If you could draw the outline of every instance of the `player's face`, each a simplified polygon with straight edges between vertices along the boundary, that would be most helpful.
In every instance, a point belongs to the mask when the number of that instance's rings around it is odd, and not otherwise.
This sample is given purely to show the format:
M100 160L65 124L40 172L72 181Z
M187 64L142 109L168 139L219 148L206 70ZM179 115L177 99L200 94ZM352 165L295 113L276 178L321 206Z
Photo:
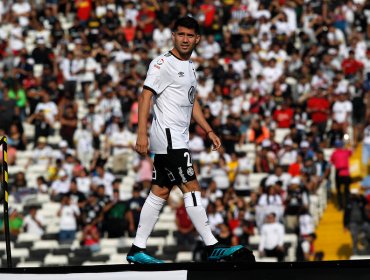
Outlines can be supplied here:
M196 34L194 30L179 26L177 30L177 31L172 33L172 38L174 45L174 49L177 51L181 58L188 59L196 45L199 43L200 39L200 35Z

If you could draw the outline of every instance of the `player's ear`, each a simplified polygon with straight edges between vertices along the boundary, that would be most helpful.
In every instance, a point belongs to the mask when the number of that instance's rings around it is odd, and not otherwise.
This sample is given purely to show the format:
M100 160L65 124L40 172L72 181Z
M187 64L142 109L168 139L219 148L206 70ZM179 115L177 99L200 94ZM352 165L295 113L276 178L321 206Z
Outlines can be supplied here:
M196 43L197 45L200 41L201 37L199 34L196 34Z

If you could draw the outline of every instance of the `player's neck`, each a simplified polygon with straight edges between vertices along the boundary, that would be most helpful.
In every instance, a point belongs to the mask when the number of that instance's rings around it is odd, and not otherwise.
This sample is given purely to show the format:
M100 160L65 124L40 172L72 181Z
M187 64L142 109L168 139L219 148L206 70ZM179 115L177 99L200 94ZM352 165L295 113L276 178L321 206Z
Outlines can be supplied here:
M190 59L191 55L191 53L187 55L180 54L176 48L174 48L169 52L173 55L180 60L186 61Z

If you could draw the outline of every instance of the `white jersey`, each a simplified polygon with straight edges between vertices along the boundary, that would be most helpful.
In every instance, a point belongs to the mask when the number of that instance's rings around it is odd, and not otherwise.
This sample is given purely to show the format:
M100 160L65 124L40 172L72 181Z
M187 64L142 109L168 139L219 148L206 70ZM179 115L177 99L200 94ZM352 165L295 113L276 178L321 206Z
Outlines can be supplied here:
M151 62L144 85L144 89L148 89L154 93L153 107L154 115L150 133L150 150L156 154L167 154L167 149L189 149L189 127L192 115L193 103L194 105L197 82L194 66L191 60L181 60L172 54L171 51L157 57Z

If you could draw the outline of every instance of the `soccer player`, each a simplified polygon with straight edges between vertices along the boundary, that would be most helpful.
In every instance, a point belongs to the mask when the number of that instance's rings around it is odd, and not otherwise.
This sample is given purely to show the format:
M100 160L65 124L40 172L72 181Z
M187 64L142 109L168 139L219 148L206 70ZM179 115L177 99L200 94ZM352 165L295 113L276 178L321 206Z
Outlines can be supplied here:
M139 112L138 133L135 150L142 155L148 152L149 144L147 132L147 125L152 97L154 114L150 134L150 151L155 154L151 190L141 211L140 220L133 244L127 256L127 262L143 264L152 263L163 263L163 261L147 254L145 249L147 241L159 217L160 212L169 196L172 187L177 184L183 193L186 210L193 224L205 243L209 261L230 260L244 256L254 259L250 251L242 246L226 247L220 245L212 233L205 210L201 204L201 198L200 187L195 175L191 156L188 145L189 141L189 125L192 118L205 130L208 138L212 141L213 149L218 150L221 146L221 142L218 136L214 133L204 117L200 105L195 97L197 83L194 65L190 59L193 50L200 40L199 26L196 20L190 17L182 17L175 22L172 37L174 46L172 50L156 58L151 62L144 85L143 90L139 98Z

